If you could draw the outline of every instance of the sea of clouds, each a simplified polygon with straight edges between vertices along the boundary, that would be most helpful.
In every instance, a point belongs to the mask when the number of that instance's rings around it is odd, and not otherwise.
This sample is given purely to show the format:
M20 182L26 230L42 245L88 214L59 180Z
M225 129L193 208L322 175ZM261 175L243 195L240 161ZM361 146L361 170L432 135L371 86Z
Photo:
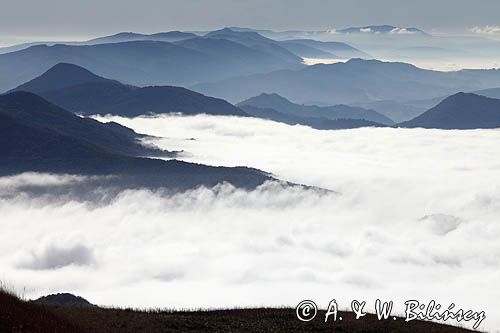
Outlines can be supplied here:
M433 299L447 307L451 302L464 309L485 310L488 317L481 328L499 328L500 230L500 130L455 131L371 128L335 131L321 131L302 126L292 126L251 118L200 116L164 116L131 119L112 117L99 120L112 120L156 137L147 141L171 150L184 150L183 160L213 165L236 166L245 165L268 171L279 179L329 189L330 193L297 187L288 188L276 183L267 183L252 191L236 189L226 184L174 194L164 191L136 190L122 191L104 204L57 195L36 195L26 187L77 186L88 181L85 177L27 174L0 179L0 279L31 297L54 292L71 292L103 305L182 308L275 305L295 305L303 299L312 299L324 308L333 297L344 308L354 299L367 300L369 309L376 298L395 301L396 310L402 312L404 300L415 299L427 302Z

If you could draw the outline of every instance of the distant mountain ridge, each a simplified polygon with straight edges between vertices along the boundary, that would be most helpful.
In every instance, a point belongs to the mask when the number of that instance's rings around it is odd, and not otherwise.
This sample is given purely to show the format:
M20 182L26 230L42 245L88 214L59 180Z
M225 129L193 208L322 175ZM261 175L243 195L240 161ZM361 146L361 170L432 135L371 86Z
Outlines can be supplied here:
M500 100L486 97L470 93L459 93L447 98L436 106L427 111L421 115L409 121L399 124L399 126L413 128L418 127L427 128L450 129L467 129L490 128L500 128Z
M386 125L390 125L394 123L391 119L375 111L363 109L358 107L352 107L344 105L339 105L323 107L308 105L301 105L290 102L289 100L275 93L270 94L264 93L251 98L237 104L238 107L251 106L261 108L273 109L281 113L296 116L314 118L321 118L333 120L346 119L364 120Z
M14 89L13 91L26 91L36 93L50 101L72 112L87 115L99 114L103 115L110 114L131 117L149 114L174 113L181 113L187 115L199 114L228 115L247 116L244 112L223 100L205 96L181 87L163 86L141 88L122 84L117 81L104 78L96 75L80 66L62 63L56 65L40 76Z

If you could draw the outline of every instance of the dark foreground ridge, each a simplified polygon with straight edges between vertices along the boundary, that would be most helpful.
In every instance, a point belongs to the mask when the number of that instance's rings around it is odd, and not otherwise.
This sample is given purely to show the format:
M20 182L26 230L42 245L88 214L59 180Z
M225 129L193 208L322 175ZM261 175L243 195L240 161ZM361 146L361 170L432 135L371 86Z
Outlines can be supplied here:
M361 320L356 320L353 313L338 313L344 320L335 322L331 321L324 322L324 311L320 311L315 319L309 322L301 322L296 317L294 309L286 308L270 308L180 312L156 310L144 311L137 311L129 309L112 309L87 306L55 305L46 305L24 302L9 294L0 291L0 332L96 332L100 333L115 332L131 333L144 332L300 332L322 332L367 333L385 332L438 333L463 333L472 331L455 327L428 322L414 321L407 323L403 319L382 321L378 321L375 315L368 315Z

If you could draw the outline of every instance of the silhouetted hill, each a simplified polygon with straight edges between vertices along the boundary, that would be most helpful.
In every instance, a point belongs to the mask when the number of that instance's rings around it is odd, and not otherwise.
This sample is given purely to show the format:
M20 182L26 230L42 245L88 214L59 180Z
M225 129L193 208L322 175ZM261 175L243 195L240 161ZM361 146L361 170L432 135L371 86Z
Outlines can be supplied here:
M79 117L70 113L34 94L26 92L15 92L5 95L0 95L0 114L10 118L14 121L23 125L50 131L59 135L78 138L89 144L100 148L105 151L126 155L135 156L174 156L173 153L145 146L139 143L138 139L143 136L136 133L132 130L115 123L110 123L104 124L92 119Z
M244 112L223 100L202 95L184 88L168 86L140 88L123 84L97 76L89 71L76 65L58 64L39 77L15 89L36 92L53 103L73 112L87 115L96 114L111 114L131 117L153 113L159 114L164 113L181 113L187 115L199 114L230 115L247 116ZM52 82L57 82L58 89L53 89L54 85Z
M275 92L287 98L292 98L297 102L329 105L363 103L383 100L406 101L428 99L445 96L461 91L473 91L500 85L500 70L465 70L454 72L441 72L421 69L409 64L372 60L352 59L345 63L325 64L310 66L300 70L282 70L269 73L233 78L217 82L194 85L192 89L208 95L223 98L233 103L244 100L265 92Z
M0 175L10 175L28 172L61 173L87 175L112 175L116 176L105 180L108 186L135 187L167 187L173 190L184 190L202 185L213 186L226 181L237 187L253 188L273 178L261 171L244 167L232 168L207 166L173 160L167 161L129 156L121 154L122 147L118 145L118 149L101 139L105 138L117 142L111 133L122 138L127 129L118 125L101 125L93 120L80 118L49 103L37 96L27 92L17 92L0 96Z
M273 109L284 114L293 115L303 117L319 117L333 120L342 119L361 119L382 124L393 124L393 121L385 116L374 111L351 106L341 105L322 107L310 105L302 105L296 104L277 94L268 94L264 93L258 96L253 97L242 102L236 105L240 107L248 105L260 108L266 108Z
M384 127L385 125L361 119L336 119L334 120L321 117L304 117L287 114L268 108L261 108L248 105L242 105L241 108L248 114L257 118L266 119L291 125L296 125L298 124L312 127L313 128L321 130L330 130L349 129L365 127Z
M15 52L0 55L0 92L11 89L40 75L58 63L71 63L84 67L100 76L108 77L124 82L140 86L149 85L166 85L187 86L202 82L210 82L237 76L291 68L297 69L303 67L300 58L294 60L284 61L280 58L256 47L252 48L246 47L247 53L241 53L233 57L229 49L219 48L217 53L198 50L167 42L151 41L133 41L128 42L92 45L37 45Z
M500 100L485 97L469 93L459 93L447 98L438 105L412 120L400 124L401 127L418 127L429 128L454 129L500 128Z

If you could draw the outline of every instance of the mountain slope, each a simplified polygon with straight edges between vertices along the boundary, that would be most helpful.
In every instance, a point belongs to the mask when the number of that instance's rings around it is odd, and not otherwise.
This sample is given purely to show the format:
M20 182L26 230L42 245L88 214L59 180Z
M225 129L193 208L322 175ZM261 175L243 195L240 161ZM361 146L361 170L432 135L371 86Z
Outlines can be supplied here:
M150 147L143 146L138 140L142 137L132 130L115 123L110 123L104 124L92 119L79 117L68 112L36 95L26 92L15 92L5 95L0 95L0 113L26 126L46 129L63 136L76 137L90 145L98 147L103 150L120 154L133 156L154 155L172 156L175 154Z
M275 92L287 98L292 98L299 103L332 105L339 104L350 104L370 102L383 100L406 101L428 99L445 96L461 91L472 91L500 85L500 70L465 70L454 72L441 72L421 69L409 64L386 62L375 60L352 59L344 63L311 66L300 70L282 70L269 73L233 78L216 82L194 85L192 89L208 95L223 98L231 102L241 101L265 92Z
M222 182L228 182L238 187L253 188L272 178L260 171L243 167L235 168L212 167L172 160L167 161L126 156L111 150L95 138L92 142L83 131L91 126L82 122L82 132L75 128L65 128L58 125L71 123L68 119L75 116L69 113L63 116L64 111L52 106L35 95L23 92L17 92L0 97L0 175L10 175L27 172L61 173L87 175L115 175L102 180L111 186L167 187L176 190L192 188L202 185L213 186ZM52 112L55 113L51 119L66 118L55 126L37 121ZM99 135L105 131L104 126L94 135ZM36 115L38 119L27 117L28 113ZM30 105L29 110L25 109L24 105Z
M466 129L489 128L500 128L500 100L485 97L474 94L459 93L445 99L445 100L433 108L412 120L400 124L401 127L408 127L412 128L416 127L448 129Z
M319 117L332 120L343 119L354 119L370 121L388 125L393 124L393 121L385 116L375 111L363 109L358 107L353 107L344 105L340 105L324 107L294 104L285 98L277 94L268 94L264 93L260 95L246 100L238 104L239 107L248 106L252 106L260 108L264 108L273 109L284 114L293 115L303 117Z
M183 88L169 86L140 88L119 83L119 82L102 78L76 65L64 64L58 64L39 77L15 89L16 91L21 90L36 92L48 100L70 111L86 115L97 114L110 114L131 117L153 113L181 113L186 115L201 114L228 115L247 116L244 112L223 100L209 97L200 94ZM55 86L49 82L57 82L59 89L51 89ZM80 74L85 72L85 76Z

